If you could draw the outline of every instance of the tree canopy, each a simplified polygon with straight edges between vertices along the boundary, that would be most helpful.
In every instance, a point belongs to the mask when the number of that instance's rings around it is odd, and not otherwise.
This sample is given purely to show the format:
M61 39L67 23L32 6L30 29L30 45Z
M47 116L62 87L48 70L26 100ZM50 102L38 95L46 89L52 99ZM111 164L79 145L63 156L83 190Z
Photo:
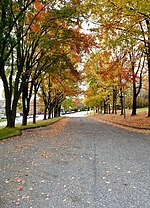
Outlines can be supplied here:
M133 95L133 108L132 115L136 114L136 101L141 89L148 86L148 116L150 116L150 3L145 0L133 0L129 1L113 0L108 1L104 0L93 1L69 0L65 1L30 0L26 1L22 0L17 1L9 0L1 0L0 5L0 77L3 83L4 88L7 122L7 127L14 127L18 101L22 97L23 115L23 125L27 125L27 116L29 112L30 104L34 89L35 99L39 89L45 100L45 108L51 110L53 97L57 96L60 92L62 96L59 101L59 105L67 95L78 93L78 82L84 77L89 87L85 95L87 102L99 106L103 101L104 105L113 103L113 107L117 102L119 96L122 104L123 94L132 91ZM87 25L88 31L82 29L83 25ZM147 80L148 85L143 84L143 80ZM83 72L79 66L83 65Z

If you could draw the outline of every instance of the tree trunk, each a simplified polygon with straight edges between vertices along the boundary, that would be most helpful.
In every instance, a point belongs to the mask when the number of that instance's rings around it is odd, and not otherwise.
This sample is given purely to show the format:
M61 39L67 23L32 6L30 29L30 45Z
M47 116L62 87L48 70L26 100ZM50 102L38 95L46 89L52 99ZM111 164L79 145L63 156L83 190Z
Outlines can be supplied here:
M104 114L106 114L106 107L107 109L106 101L104 99Z
M15 127L15 112L11 110L11 104L12 100L11 102L11 96L9 90L7 91L5 91L5 100L6 98L5 109L6 113L7 123L6 127L11 127L9 128L14 127Z
M113 89L113 101L112 110L112 114L116 113L116 98L117 94L115 89Z
M22 125L25 126L27 125L27 121L28 111L27 107L28 103L27 105L28 101L28 84L24 79L23 81L23 88L22 97L23 111L23 116Z
M59 117L60 115L60 107L57 103L54 109L54 117Z
M146 21L148 33L147 49L147 55L148 69L148 88L149 86L148 93L148 117L150 117L150 19L147 18Z
M149 88L148 95L148 117L150 117L150 50L149 48L149 52L148 65L148 84ZM149 45L150 45L150 44L149 43Z
M136 90L136 86L135 79L133 79L133 96L132 109L132 114L130 115L134 116L132 115L136 115L137 102L136 97L137 99Z
M8 95L6 98L6 102L5 106L6 105L5 107L7 120L7 125L6 127L12 128L10 127L15 127L15 124L16 112L18 100L17 97L14 97L13 102L11 107L11 100Z
M36 123L36 93L37 95L36 83L34 86L34 102L33 115L33 123Z
M52 111L51 109L48 109L48 119L52 118L51 117Z
M13 99L12 98L12 94L9 89L8 83L6 77L4 73L4 65L1 69L0 68L1 72L0 74L3 82L4 87L5 99L5 109L6 113L7 123L6 127L12 128L10 127L15 127L15 121L17 105L20 94L21 91L15 89L15 93L16 92ZM16 85L17 87L17 84Z
M46 120L47 111L47 107L45 105L44 110L44 120Z
M54 107L52 110L51 118L54 118Z
M7 126L5 126L11 128L15 127L15 117L12 111L11 111L7 117Z
M59 103L58 108L58 117L60 117L61 109L61 105Z

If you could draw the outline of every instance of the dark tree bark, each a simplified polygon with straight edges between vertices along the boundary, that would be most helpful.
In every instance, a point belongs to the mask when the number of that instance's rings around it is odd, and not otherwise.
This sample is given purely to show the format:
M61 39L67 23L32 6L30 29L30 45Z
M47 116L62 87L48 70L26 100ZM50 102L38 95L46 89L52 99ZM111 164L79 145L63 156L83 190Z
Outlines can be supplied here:
M145 35L145 31L144 30L141 22L140 21L141 30L143 35L145 47L146 54L147 58L148 68L148 117L150 117L150 19L147 15L147 18L145 20L147 27L147 34L149 35Z
M28 79L26 75L23 75L23 80L22 78L23 85L22 94L22 98L23 112L23 116L22 125L25 126L27 125L27 121L28 111Z
M139 63L135 71L135 63L131 60L133 59L135 55L132 53L128 54L130 55L131 66L132 72L133 81L132 79L133 85L132 83L133 88L132 86L133 90L132 88L133 93L132 100L132 114L131 114L132 116L136 115L137 105L137 98L140 92L142 85L142 76L145 60L145 56L143 61L142 63L143 55L143 51L142 53L138 55L139 54L137 54L139 58ZM137 76L139 78L138 87L137 84Z
M51 109L48 109L48 119L52 118L51 117L52 111Z
M36 123L36 101L37 89L36 90L37 84L34 84L34 101L33 114L33 123Z
M147 48L146 52L147 56L148 66L148 84L149 88L148 95L148 117L150 117L150 17L149 19L147 18L146 22L148 31L148 35Z
M108 113L107 112L107 105L105 99L104 101L104 114Z
M57 102L54 109L54 117L59 117L60 115L60 111L59 104Z
M34 83L34 101L33 114L33 123L36 123L36 107L37 93L41 83L42 79L41 80L40 78L39 83L37 79Z
M117 94L116 89L113 89L113 101L112 110L112 114L116 113L114 114L118 113L116 111L116 104Z
M44 106L44 120L46 120L47 112L47 108L48 107Z
M137 99L136 88L136 84L134 79L133 82L133 95L132 108L132 115L131 113L132 117L134 115L136 115L137 103Z

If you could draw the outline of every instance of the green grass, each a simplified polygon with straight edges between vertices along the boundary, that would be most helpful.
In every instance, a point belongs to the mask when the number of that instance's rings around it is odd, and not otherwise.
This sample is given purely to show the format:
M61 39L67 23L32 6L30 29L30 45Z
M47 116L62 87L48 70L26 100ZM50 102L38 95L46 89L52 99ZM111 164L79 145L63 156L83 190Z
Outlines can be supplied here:
M146 108L137 108L137 114L140 113L144 112L148 112L148 108L144 107ZM128 113L131 113L132 111L132 109L126 109L127 114Z
M38 123L34 124L31 122L29 122L27 126L16 125L16 127L14 128L4 128L4 127L0 129L0 140L4 139L17 135L21 133L21 130L23 130L27 129L40 127L48 125L53 123L63 118L64 117L59 117L55 118L47 120L40 120L36 122Z
M137 108L137 112L147 112L148 110L148 108L144 107L146 108Z
M12 136L14 136L20 133L20 130L17 128L2 128L4 129L0 129L0 139L3 139L8 138Z
M0 122L2 122L6 121L6 119L0 119Z

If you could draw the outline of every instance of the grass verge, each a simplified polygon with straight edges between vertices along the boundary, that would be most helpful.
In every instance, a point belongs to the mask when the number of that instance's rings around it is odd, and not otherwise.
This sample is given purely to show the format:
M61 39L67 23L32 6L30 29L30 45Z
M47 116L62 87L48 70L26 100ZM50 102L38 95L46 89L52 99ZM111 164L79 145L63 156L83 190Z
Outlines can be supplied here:
M6 121L6 119L0 119L0 122L2 122Z
M0 140L12 137L13 136L17 136L15 135L21 134L21 130L23 130L27 129L40 127L48 125L60 120L61 119L64 117L59 117L55 118L46 120L40 120L36 122L38 123L34 124L30 122L29 122L27 126L16 125L16 127L14 128L6 128L8 127L0 129Z

